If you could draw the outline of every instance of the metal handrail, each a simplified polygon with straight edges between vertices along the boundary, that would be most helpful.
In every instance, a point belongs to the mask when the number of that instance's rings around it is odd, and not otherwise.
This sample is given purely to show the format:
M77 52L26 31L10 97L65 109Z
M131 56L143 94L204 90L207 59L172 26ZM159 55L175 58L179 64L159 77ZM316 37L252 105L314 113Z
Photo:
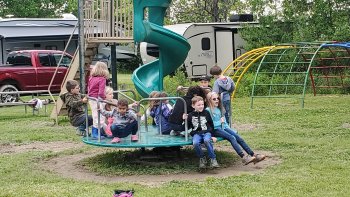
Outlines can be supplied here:
M181 97L161 97L157 98L145 98L140 100L138 104L139 106L142 102L146 101L163 100L181 100L183 102L184 106L184 114L187 114L187 108L186 101ZM185 140L188 141L188 123L186 119L185 124ZM147 122L147 115L145 112L145 118ZM147 125L146 128L147 130Z
M136 92L134 90L130 89L125 89L127 90L118 90L114 91L114 93L118 93L117 94L125 92L131 92L133 94L133 98L135 102L136 100Z
M50 89L58 71L58 67L59 68L65 54L71 41L75 31L76 30L78 26L78 22L77 22L68 40L64 50L58 63L54 73L48 87L48 92L50 96L53 101L55 106L56 114L58 114L57 109L57 104L55 99L52 94ZM68 67L64 78L62 82L64 82L65 81L68 74L69 73L70 65ZM78 48L72 57L75 58L77 54ZM58 115L56 115L56 122L58 125ZM61 84L61 88L62 90L63 83ZM73 59L72 58L71 64L73 63Z

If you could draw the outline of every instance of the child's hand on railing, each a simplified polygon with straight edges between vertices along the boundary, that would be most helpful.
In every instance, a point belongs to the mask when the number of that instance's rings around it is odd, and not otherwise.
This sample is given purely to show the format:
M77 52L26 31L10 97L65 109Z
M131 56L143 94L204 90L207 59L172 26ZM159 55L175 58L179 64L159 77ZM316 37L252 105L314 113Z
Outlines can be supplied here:
M217 142L217 138L215 137L211 137L211 138L213 142L213 143Z
M184 120L188 118L188 114L183 114L183 118Z
M133 107L137 107L139 104L139 102L135 102L137 101L134 102L130 105Z
M225 123L225 117L221 117L220 121L221 123Z
M83 103L87 103L88 102L88 98L87 97L83 97L82 100Z

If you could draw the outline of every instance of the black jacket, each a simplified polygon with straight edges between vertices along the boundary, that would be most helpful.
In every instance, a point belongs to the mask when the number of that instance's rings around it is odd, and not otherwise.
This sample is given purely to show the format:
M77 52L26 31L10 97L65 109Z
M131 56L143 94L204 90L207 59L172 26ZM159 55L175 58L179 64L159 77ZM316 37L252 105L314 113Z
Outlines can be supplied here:
M181 100L177 100L176 104L174 105L173 110L170 116L169 117L168 121L171 123L181 125L183 122L184 106L182 101ZM187 113L189 113L193 111L194 110L191 105L192 105L191 101L192 97L188 96L183 96L185 97L181 97L185 100L187 108Z
M203 112L198 112L194 111L189 114L188 117L187 122L188 120L188 128L192 130L190 133L191 137L192 136L195 134L202 134L208 132L212 133L214 128L214 126L210 113L206 110L201 111Z

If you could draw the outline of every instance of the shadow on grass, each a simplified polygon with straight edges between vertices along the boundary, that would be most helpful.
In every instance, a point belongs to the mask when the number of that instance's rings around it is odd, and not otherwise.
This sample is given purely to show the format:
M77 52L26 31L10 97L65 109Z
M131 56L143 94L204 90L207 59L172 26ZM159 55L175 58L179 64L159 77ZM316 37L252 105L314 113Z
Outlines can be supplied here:
M92 157L81 160L78 165L79 165L90 171L97 173L104 176L117 176L140 175L155 175L178 174L183 174L200 170L198 168L199 161L192 148L186 148L178 150L169 148L156 148L151 150L140 150L126 151L120 150L97 155ZM230 166L238 159L234 154L222 151L216 151L217 158L220 158L220 165L222 168Z

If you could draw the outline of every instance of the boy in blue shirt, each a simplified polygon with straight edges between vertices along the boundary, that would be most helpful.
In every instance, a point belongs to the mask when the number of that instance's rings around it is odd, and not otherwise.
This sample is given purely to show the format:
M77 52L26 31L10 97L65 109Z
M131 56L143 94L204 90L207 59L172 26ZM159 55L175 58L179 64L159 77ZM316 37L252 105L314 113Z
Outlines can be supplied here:
M231 107L231 96L234 90L235 86L234 82L233 81L230 77L222 75L222 71L220 67L216 65L210 69L210 74L216 79L213 86L213 90L211 91L218 93L220 96L222 92L223 94L222 103L224 107L225 111L225 117L229 122L230 125L231 121L230 117Z

